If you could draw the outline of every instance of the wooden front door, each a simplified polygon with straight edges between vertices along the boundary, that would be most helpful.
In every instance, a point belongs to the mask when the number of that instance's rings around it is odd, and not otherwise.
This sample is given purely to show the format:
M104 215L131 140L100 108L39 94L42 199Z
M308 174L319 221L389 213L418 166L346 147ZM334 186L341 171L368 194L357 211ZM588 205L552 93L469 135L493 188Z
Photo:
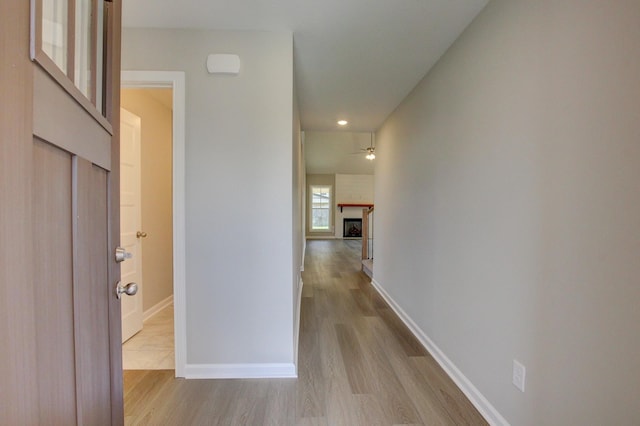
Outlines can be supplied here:
M32 0L33 9L26 0L1 0L0 5L0 213L0 343L0 424L54 424L117 425L123 423L119 300L114 295L120 271L113 255L119 240L119 186L118 167L120 2L97 0Z

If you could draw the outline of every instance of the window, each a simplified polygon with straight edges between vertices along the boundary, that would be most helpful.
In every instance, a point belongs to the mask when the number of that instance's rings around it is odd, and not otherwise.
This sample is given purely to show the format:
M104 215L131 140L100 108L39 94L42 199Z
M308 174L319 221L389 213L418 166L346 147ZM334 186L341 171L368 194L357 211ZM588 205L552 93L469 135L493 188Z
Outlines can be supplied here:
M107 130L112 131L107 118L110 106L105 95L108 89L106 83L113 46L110 39L115 24L112 0L33 0L32 38L31 57L46 71Z
M331 186L324 185L320 186L310 185L311 207L310 211L311 217L311 226L309 230L319 232L331 232Z

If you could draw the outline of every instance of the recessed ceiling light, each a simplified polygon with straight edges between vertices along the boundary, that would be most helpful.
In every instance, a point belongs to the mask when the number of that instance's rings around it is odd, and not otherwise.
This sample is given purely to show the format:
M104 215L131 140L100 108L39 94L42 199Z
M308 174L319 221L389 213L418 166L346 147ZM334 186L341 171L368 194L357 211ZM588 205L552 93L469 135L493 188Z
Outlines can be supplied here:
M348 123L348 121L344 120L339 120L337 123L338 125L343 126L347 125Z

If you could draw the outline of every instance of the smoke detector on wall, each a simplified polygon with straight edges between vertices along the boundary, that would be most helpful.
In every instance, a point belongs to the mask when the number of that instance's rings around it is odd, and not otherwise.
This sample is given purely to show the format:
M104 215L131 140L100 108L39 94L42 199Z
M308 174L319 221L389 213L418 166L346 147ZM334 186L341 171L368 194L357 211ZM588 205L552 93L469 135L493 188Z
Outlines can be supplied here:
M210 74L239 75L240 67L240 60L238 55L232 54L209 54L207 60L207 69Z

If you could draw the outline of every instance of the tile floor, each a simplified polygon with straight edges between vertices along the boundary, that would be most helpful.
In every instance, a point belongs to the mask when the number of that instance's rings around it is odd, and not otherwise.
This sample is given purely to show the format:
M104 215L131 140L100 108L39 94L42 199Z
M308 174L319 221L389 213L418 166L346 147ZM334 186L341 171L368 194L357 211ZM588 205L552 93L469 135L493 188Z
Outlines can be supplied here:
M174 356L174 342L173 319L174 314L173 305L170 305L146 321L142 330L123 344L123 369L128 370L156 370L175 369Z

